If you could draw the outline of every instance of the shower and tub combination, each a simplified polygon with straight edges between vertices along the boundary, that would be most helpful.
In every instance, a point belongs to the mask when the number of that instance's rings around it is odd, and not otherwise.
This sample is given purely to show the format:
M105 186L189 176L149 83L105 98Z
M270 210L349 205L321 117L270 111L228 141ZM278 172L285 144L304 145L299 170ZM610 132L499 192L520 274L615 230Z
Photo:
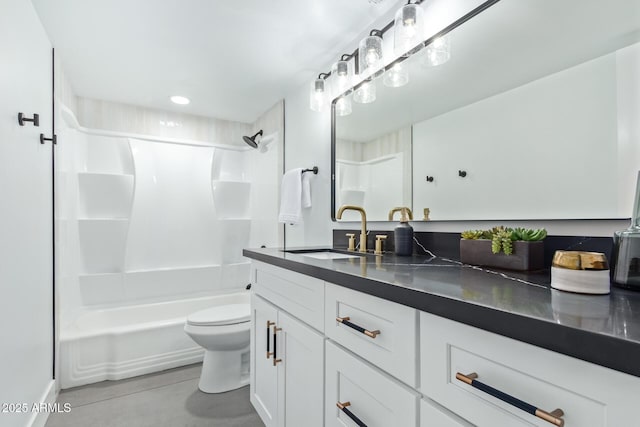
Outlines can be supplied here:
M208 392L224 391L246 384L248 379L249 319L249 295L245 289L249 281L249 263L241 255L243 247L278 244L277 213L278 149L266 149L278 136L277 131L261 141L259 133L254 149L244 146L239 136L235 145L183 141L83 128L78 124L70 110L64 109L58 172L58 198L61 209L57 214L59 259L60 341L60 380L62 389L109 379L119 379L198 362L205 359L200 388ZM274 202L265 201L264 193L270 193ZM273 230L265 230L264 223L273 224ZM257 204L253 197L261 194Z

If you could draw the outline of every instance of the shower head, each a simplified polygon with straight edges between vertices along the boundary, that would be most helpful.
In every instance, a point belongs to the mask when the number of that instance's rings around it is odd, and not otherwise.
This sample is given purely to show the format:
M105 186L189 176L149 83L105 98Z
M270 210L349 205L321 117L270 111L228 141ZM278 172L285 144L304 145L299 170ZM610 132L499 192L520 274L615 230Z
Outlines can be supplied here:
M243 138L244 142L248 144L250 147L254 148L258 148L258 144L263 134L263 130L259 130L257 133L250 137L248 136L243 136Z

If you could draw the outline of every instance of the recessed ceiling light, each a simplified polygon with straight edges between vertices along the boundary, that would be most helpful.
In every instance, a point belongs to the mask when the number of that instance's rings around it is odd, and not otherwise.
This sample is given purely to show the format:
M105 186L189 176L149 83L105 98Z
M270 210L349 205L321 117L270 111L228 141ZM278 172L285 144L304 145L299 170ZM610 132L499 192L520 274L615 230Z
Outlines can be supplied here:
M177 96L171 96L170 99L173 103L180 105L186 105L190 103L190 99L182 96L179 96L175 95Z

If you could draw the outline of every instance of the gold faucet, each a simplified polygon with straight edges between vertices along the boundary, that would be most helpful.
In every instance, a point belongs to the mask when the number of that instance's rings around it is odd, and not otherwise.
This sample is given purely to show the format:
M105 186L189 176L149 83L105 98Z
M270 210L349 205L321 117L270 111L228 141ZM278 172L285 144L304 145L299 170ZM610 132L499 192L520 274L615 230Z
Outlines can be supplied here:
M347 210L354 210L360 212L361 216L360 252L367 252L366 246L367 246L366 216L364 208L358 206L352 205L344 205L339 208L335 219L341 219L344 211Z
M393 217L396 211L397 212L402 212L403 217L406 211L409 220L413 220L413 214L410 208L406 207L395 207L389 211L388 218L389 221L393 221Z

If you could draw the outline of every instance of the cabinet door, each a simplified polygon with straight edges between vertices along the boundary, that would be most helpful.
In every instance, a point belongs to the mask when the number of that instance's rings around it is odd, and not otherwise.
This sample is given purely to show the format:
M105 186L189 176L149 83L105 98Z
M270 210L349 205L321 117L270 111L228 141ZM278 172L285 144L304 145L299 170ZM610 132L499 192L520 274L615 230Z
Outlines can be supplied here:
M278 314L277 352L279 383L278 396L279 426L286 427L323 427L324 377L324 337L299 321L281 311Z
M273 362L273 343L274 326L277 320L277 309L252 293L251 302L251 311L252 315L251 334L250 364L251 368L250 400L266 427L273 427L277 426L278 407L278 369Z
M355 419L369 427L416 427L418 420L418 404L420 396L413 390L357 357L339 347L329 340L326 345L326 402L325 414L327 427L353 427L359 424Z

